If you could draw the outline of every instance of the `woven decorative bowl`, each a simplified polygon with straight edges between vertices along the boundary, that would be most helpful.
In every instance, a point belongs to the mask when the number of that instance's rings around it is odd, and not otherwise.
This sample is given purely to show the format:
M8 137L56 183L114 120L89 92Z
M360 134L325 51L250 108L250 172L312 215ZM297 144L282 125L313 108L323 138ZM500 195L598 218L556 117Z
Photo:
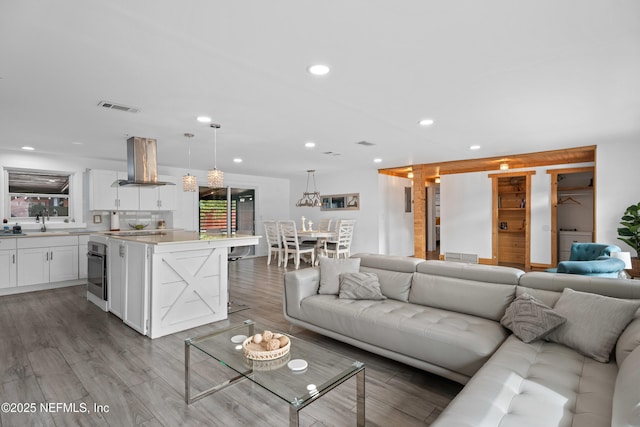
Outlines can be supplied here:
M290 340L284 347L279 348L275 350L268 351L264 349L261 345L253 342L253 336L246 338L242 345L243 347L243 352L246 357L253 360L260 361L264 361L277 359L289 353L291 344Z
M287 352L285 355L279 358L271 360L253 360L249 358L245 358L244 360L246 367L255 371L271 371L279 369L287 365L291 358L291 353Z

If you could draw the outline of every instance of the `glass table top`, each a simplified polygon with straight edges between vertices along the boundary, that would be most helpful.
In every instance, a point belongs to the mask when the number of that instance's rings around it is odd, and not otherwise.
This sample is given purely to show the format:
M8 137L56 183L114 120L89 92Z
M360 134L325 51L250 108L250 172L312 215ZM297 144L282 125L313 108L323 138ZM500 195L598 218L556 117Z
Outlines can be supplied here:
M248 320L240 324L200 337L186 339L185 343L199 350L271 392L295 407L303 406L309 401L331 389L343 381L364 369L363 363L286 334ZM255 361L245 357L242 348L243 338L262 332L266 329L285 335L290 339L291 345L289 353L277 359L264 361ZM294 370L289 367L289 362L301 359L307 363L306 369Z

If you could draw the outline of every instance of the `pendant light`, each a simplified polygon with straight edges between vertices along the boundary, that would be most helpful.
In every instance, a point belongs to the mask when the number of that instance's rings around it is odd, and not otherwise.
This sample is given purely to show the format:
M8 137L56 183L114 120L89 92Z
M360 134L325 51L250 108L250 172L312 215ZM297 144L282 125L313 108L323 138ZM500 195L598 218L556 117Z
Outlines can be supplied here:
M188 192L197 192L197 182L196 177L190 174L190 156L191 158L190 149L190 141L195 135L191 133L184 133L184 135L187 139L188 143L188 157L189 161L188 166L188 171L187 175L184 175L182 179L183 183L183 191Z
M208 186L211 188L222 188L223 186L224 173L217 169L217 130L222 126L219 124L210 124L210 127L214 129L214 165L213 169L208 171Z
M301 198L297 201L296 206L299 207L321 207L321 201L320 194L317 190L315 178L315 170L307 170L307 183L306 190ZM311 176L313 179L313 192L309 192L309 179Z

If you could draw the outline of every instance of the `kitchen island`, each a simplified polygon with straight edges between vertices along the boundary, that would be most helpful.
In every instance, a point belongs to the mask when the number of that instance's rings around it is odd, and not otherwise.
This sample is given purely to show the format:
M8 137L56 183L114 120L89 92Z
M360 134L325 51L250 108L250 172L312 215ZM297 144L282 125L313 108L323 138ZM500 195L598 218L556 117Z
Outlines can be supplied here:
M227 318L228 289L227 256L232 247L257 245L261 236L212 234L183 231L144 231L105 233L108 238L108 310L121 318L125 323L137 331L152 338L156 338Z

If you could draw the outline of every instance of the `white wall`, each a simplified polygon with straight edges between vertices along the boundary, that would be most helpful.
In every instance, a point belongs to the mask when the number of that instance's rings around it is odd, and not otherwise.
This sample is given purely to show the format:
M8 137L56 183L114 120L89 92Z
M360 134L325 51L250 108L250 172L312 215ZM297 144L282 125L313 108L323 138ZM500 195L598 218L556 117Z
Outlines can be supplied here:
M412 187L412 180L388 175L378 174L379 199L378 210L379 236L378 249L374 252L384 254L406 256L410 256L414 254L414 217L413 202L411 212L404 212L405 207L404 192L405 187Z
M633 250L623 242L617 239L617 230L622 216L627 207L640 201L640 169L639 165L640 155L640 140L630 142L612 142L604 144L598 146L596 154L596 241L618 245L625 251L632 251L632 256L636 256Z
M481 258L491 258L492 193L491 182L486 172L441 175L440 192L440 253L453 252L471 254L476 254Z
M340 172L322 173L316 172L315 176L318 190L322 195L331 194L360 193L360 210L352 210L321 211L320 208L296 207L295 204L306 189L307 178L306 173L295 179L291 178L290 191L290 207L289 214L285 219L294 219L300 229L302 216L316 223L320 218L351 219L357 219L351 249L352 253L366 252L379 253L379 203L380 196L378 186L378 170L350 170Z

